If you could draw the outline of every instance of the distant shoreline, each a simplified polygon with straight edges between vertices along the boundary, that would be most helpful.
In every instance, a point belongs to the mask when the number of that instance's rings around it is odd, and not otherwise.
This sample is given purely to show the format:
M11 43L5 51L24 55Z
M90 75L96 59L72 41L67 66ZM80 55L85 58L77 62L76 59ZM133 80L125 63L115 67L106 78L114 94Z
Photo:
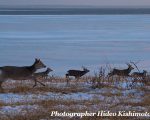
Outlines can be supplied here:
M108 14L113 15L118 14L122 15L131 14L150 14L150 8L47 8L43 9L45 8L36 9L32 8L28 9L23 8L21 9L10 8L8 9L0 9L0 15L103 15Z

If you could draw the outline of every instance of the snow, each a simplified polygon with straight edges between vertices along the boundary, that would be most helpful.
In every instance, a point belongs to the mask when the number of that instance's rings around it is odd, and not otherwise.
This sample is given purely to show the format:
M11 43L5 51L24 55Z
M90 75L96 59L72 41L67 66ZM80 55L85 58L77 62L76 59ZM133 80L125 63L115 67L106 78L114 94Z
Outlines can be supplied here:
M79 92L75 93L66 94L58 93L47 92L43 94L23 94L25 95L21 94L7 93L0 94L0 101L6 103L10 103L14 102L12 103L21 102L27 102L39 100L46 100L53 99L51 100L55 99L53 100L57 99L72 100L91 100L93 99L95 95L93 94ZM103 99L103 96L99 95L99 99Z
M26 113L35 109L38 109L40 107L37 105L22 105L18 106L3 106L1 109L0 114L6 115L7 114L13 114L13 115L21 113L22 114L26 114Z
M22 94L8 93L1 93L0 96L0 102L7 103L16 103L18 102L23 103L36 101L45 100L57 100L61 99L66 100L90 100L94 99L103 100L107 97L102 94L109 93L115 94L119 93L119 90L111 88L110 88L92 89L86 86L89 84L83 85L85 84L81 84L82 87L85 87L86 91L87 92L79 92L64 94L60 92L61 93L49 92L45 92L43 93L41 92L37 94L30 93L26 94ZM141 99L144 93L142 91L138 91L134 89L130 90L125 90L121 92L124 97L128 97L130 95L137 96L132 98L131 97L130 101L135 102L139 102L143 99ZM53 88L56 85L58 86L56 87L62 87L66 85L63 82L62 84L53 84ZM109 100L109 95L108 98ZM113 98L114 100L114 97Z
M77 89L84 89L83 91L64 94L62 91L58 92L45 92L39 91L35 93L1 93L0 96L0 101L1 103L5 103L4 106L0 107L0 114L4 115L6 114L13 115L21 113L23 115L30 111L41 108L41 106L35 105L29 105L27 104L31 102L33 103L37 101L48 100L72 100L76 101L81 100L86 100L90 101L91 100L95 100L102 101L102 103L98 108L97 105L91 105L90 110L98 110L100 106L101 107L113 105L119 104L120 102L120 100L122 100L126 102L136 103L141 102L144 94L144 92L137 89L127 89L121 90L116 88L110 87L102 87L101 89L95 88L97 89L92 89L90 84L86 83L83 84L83 83L77 85L77 86L71 83L70 86L66 86L66 83L49 83L48 87L54 87L59 89L60 88L64 88L69 87ZM69 109L67 106L63 105L58 105L54 107L56 107L62 109ZM80 108L78 109L85 107L83 108L88 109L86 106L78 104L79 105L75 105L75 107ZM21 103L17 106L14 106L15 104L16 103ZM144 110L144 106L143 108L139 106L139 108L139 109ZM127 107L126 109L132 107L130 106L125 106ZM124 106L120 105L119 105L121 109ZM120 93L120 96L116 94ZM135 107L136 110L138 107ZM105 104L103 104L104 101ZM5 105L8 104L8 106ZM130 96L130 100L129 98ZM10 107L9 105L10 103Z

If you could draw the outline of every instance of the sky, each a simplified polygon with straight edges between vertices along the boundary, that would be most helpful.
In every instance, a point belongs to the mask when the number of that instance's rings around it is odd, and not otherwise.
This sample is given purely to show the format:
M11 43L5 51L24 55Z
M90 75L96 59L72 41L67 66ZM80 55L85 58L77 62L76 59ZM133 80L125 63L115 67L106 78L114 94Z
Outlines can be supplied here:
M150 0L0 0L0 7L11 6L9 7L14 7L27 6L25 7L34 6L66 6L64 7L71 6L83 6L87 7L85 6L101 7L107 7L105 6L114 7L120 7L124 6L129 7L137 7L141 6L142 7L146 7L150 6Z

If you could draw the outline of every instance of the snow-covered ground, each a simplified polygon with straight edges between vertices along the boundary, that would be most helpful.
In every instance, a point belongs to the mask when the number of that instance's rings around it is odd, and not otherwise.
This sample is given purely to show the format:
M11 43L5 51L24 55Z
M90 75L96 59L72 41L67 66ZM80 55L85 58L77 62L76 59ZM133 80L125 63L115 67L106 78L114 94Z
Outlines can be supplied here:
M144 97L147 93L139 89L123 89L121 90L111 86L112 87L107 87L97 88L93 89L90 83L86 83L80 82L82 83L75 85L77 84L72 83L66 87L66 83L57 83L45 82L46 86L50 88L60 89L61 90L56 92L48 91L44 91L30 92L30 91L23 93L18 92L14 93L10 92L2 93L0 93L0 115L6 115L6 114L10 115L15 115L19 114L24 115L29 112L32 111L44 109L42 108L44 107L37 104L33 104L44 100L48 100L59 101L57 100L64 101L88 101L92 103L88 106L79 103L79 104L67 106L68 105L59 104L54 106L54 108L59 109L70 109L70 107L76 109L74 108L81 109L87 109L92 111L95 110L99 110L101 106L102 107L107 106L107 110L110 106L114 106L118 104L120 106L116 106L116 109L123 109L127 110L130 109L135 110L148 111L149 106L148 108L147 108L143 106L136 106L132 107L131 105L125 106L126 105L120 103L120 101L125 102L137 104L143 101ZM81 91L71 92L66 92L60 91L63 89L65 90L70 89L81 89ZM99 103L95 104L91 101L99 101L97 102ZM13 84L9 89L14 89ZM8 89L6 86L5 89ZM42 86L38 86L39 88ZM14 82L11 83L15 84ZM148 87L147 88L149 91Z
M24 116L27 112L31 112L36 109L39 109L39 106L37 105L20 105L18 106L5 106L1 107L1 109L0 114L4 115L9 114L15 115L19 114L23 114Z

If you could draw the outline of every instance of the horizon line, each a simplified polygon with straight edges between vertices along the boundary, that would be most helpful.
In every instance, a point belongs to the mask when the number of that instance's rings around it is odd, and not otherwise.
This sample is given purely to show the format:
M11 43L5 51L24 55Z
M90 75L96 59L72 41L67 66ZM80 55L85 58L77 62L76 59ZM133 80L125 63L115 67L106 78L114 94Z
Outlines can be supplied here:
M24 8L20 9L21 8L10 8L6 9L0 9L0 15L99 15L112 14L116 15L114 14L122 14L120 15L126 14L124 15L129 14L150 14L150 8L43 8L45 9L41 8L29 8L31 9L27 8L28 9Z

